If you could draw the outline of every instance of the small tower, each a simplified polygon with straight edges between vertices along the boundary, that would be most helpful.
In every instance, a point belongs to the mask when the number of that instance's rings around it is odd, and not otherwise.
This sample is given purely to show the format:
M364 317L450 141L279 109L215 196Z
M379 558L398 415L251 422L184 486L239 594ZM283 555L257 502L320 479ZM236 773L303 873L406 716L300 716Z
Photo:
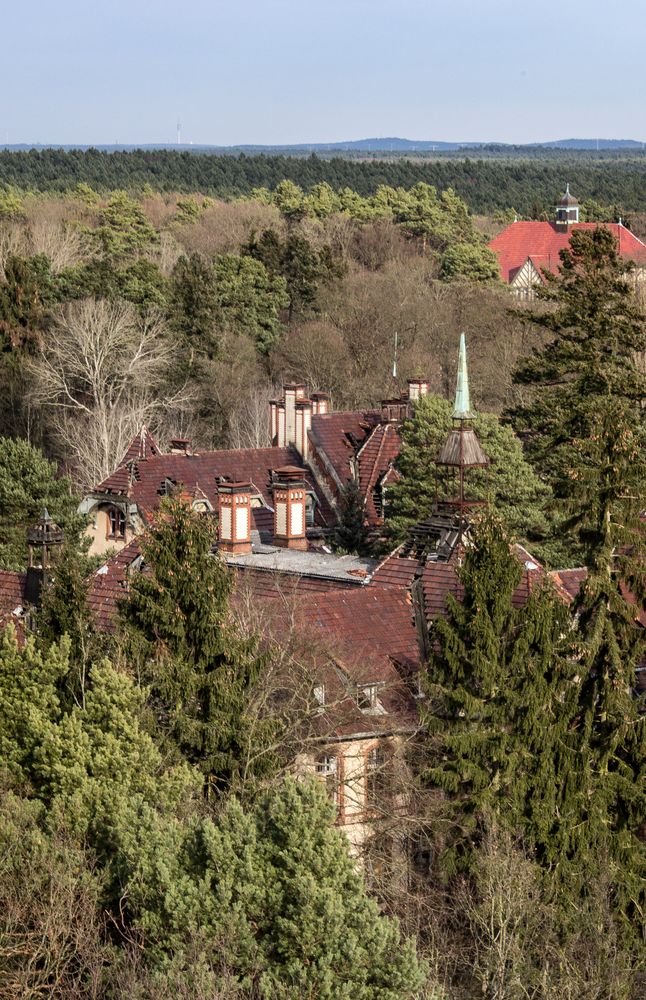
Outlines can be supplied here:
M579 205L578 201L570 192L568 183L564 194L556 206L556 225L559 230L566 231L570 226L579 222Z
M53 551L64 542L64 534L62 530L53 520L45 507L41 519L27 531L28 553L28 565L25 592L26 599L30 604L39 605L42 590L48 579Z
M458 511L460 531L466 526L465 513L467 508L474 505L474 501L468 501L465 497L465 475L468 469L485 467L489 464L488 459L481 446L473 426L474 413L471 408L466 349L465 334L461 333L460 341L456 391L452 421L453 425L436 460L437 465L452 470L457 476L457 495L441 505Z

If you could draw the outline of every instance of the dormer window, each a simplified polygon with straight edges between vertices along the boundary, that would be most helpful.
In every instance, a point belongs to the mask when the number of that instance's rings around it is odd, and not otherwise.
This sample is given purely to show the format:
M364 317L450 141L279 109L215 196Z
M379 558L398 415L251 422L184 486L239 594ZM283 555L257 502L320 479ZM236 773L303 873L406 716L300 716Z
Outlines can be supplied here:
M374 713L379 712L380 708L378 697L379 691L382 685L376 682L357 686L357 704L360 709L367 713Z
M126 529L126 518L124 512L115 507L110 507L107 513L108 519L108 537L115 539L125 539Z

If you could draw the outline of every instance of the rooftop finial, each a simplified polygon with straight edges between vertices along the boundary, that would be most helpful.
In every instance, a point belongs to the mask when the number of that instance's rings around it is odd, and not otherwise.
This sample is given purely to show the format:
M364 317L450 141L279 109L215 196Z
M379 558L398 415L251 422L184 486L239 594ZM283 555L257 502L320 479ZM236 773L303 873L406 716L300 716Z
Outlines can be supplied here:
M466 345L465 334L461 332L460 341L456 390L453 418L462 420L471 419L474 415L471 409L467 364Z
M567 182L566 185L566 195L569 194L569 182Z

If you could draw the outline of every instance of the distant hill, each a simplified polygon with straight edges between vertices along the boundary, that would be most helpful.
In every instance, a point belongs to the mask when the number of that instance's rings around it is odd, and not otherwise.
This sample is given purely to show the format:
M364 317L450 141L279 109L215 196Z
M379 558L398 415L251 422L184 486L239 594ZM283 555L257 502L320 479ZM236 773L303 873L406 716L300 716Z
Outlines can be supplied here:
M428 140L414 140L398 137L375 137L356 140L338 141L327 143L265 144L243 144L232 146L224 146L212 144L177 144L168 142L133 144L42 144L38 143L0 144L0 148L17 151L52 148L85 150L94 148L103 151L131 151L137 149L172 149L186 152L220 154L274 154L302 156L311 153L324 155L349 153L359 156L363 154L411 154L454 153L462 150L490 152L506 152L520 154L523 150L534 152L544 149L548 150L599 151L644 150L644 142L631 139L562 139L538 143L514 144L497 142Z

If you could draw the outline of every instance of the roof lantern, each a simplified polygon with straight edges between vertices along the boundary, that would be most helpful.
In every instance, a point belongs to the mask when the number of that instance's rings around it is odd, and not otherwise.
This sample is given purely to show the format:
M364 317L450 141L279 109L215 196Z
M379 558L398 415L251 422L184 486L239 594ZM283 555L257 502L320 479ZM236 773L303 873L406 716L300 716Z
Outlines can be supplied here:
M556 208L556 224L558 229L567 229L570 225L579 223L579 205L578 200L570 193L569 186L567 182L565 192L559 201Z

